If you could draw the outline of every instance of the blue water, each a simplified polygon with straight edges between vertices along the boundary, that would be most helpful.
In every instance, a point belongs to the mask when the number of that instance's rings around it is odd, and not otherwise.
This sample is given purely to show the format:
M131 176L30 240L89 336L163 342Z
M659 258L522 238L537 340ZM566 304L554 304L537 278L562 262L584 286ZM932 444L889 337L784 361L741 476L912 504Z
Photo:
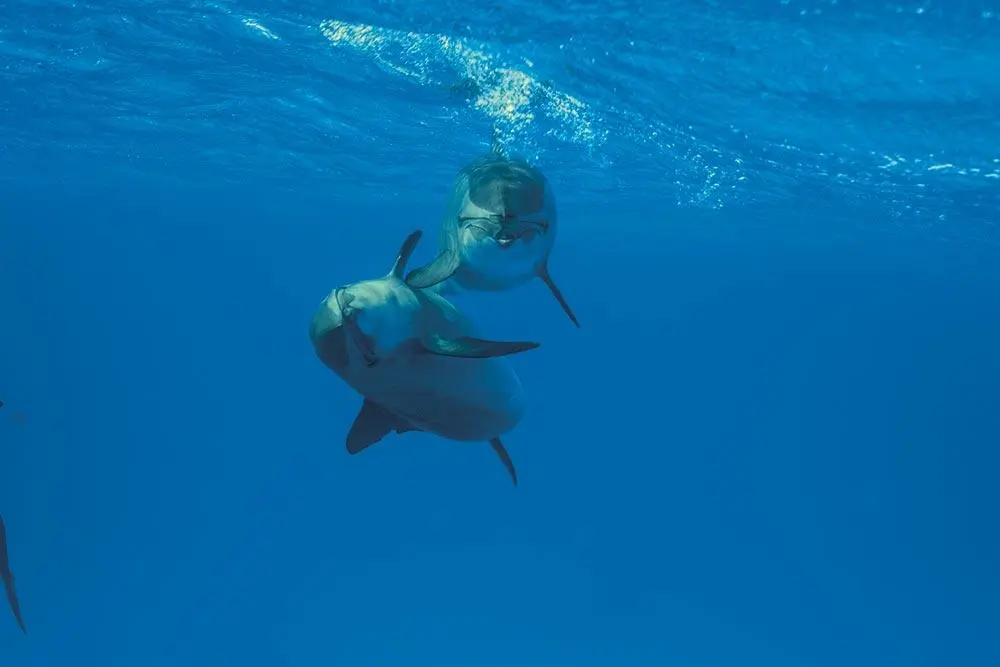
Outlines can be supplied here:
M1000 7L991 2L797 0L541 2L85 2L21 0L0 8L0 504L28 635L0 605L0 666L240 665L621 666L994 666L1000 663L1000 534L996 531L1000 429ZM516 490L488 447L408 432L350 457L343 444L361 399L317 360L306 335L312 311L333 286L385 273L406 234L426 230L415 261L430 260L451 180L462 164L488 149L494 130L505 150L526 156L547 173L559 201L561 230L550 268L583 324L575 329L540 282L505 293L455 297L490 337L539 340L542 347L511 359L529 396L526 419L505 438L521 479Z

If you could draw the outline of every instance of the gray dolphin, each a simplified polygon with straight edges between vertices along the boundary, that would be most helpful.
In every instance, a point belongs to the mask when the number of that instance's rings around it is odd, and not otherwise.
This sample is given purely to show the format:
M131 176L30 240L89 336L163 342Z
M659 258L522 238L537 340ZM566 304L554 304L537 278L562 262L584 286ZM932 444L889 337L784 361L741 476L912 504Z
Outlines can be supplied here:
M524 395L519 379L504 356L538 348L535 342L495 342L475 337L472 324L461 311L439 294L412 289L403 279L405 267L423 232L416 231L405 240L389 273L381 278L357 282L332 290L315 312L310 328L310 337L319 359L365 399L347 437L347 451L354 455L379 441L392 430L399 434L411 431L424 431L457 441L488 441L507 469L516 486L517 478L513 463L499 437L517 426L524 413Z
M0 516L0 576L3 580L5 585L7 598L13 614L20 628L24 634L28 634L26 628L21 612L15 586L15 579L9 565L6 537L6 531L2 516Z
M430 263L410 272L406 278L407 285L419 289L430 288L447 280L464 289L487 291L505 290L538 278L546 284L572 322L579 327L577 318L549 273L548 261L557 233L557 211L553 192L541 171L522 160L504 157L495 139L493 153L479 158L464 167L455 178L442 225L439 255Z

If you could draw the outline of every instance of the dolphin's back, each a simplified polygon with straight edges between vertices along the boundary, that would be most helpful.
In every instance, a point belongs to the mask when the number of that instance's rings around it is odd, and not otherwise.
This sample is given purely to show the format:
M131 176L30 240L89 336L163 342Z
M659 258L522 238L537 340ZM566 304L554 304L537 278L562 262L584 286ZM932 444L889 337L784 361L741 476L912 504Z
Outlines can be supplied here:
M520 214L538 213L542 210L546 202L547 181L541 172L524 161L495 158L488 160L479 160L467 166L463 171L467 177L469 199L481 209L501 215L507 212L516 212Z
M516 212L521 215L528 214L540 214L554 224L557 213L554 195L546 177L541 171L524 160L490 155L475 159L461 169L453 182L452 193L446 208L446 218L455 219L467 203L471 202L481 209L493 214L501 215L507 212Z

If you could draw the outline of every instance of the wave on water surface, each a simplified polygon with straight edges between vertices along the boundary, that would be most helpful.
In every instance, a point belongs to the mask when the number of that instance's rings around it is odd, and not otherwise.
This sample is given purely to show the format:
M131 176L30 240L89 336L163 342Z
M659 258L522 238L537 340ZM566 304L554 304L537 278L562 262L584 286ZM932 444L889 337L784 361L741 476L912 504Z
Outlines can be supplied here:
M442 35L398 31L328 20L319 25L323 34L333 45L349 48L370 57L387 72L399 75L425 86L448 87L453 91L468 95L473 108L482 111L493 121L502 145L516 144L527 132L539 113L553 125L548 135L595 149L605 142L607 131L599 129L599 121L585 103L571 95L556 90L552 84L542 83L525 71L504 65L499 59L458 39ZM529 70L534 64L524 57L523 66Z
M621 197L668 200L679 206L713 207L796 197L815 189L847 198L876 199L898 214L946 221L955 215L976 216L988 223L1000 205L1000 125L996 113L1000 90L991 68L1000 54L995 15L903 4L874 7L820 0L726 5L692 1L667 7L616 2L549 16L545 7L517 2L506 10L507 25L488 15L479 23L459 5L450 5L451 28L429 18L449 13L426 10L418 22L391 3L346 3L342 9L351 20L304 15L320 8L276 4L256 13L243 3L208 2L165 11L149 3L69 5L40 13L36 24L0 31L0 83L9 94L0 107L1 166L5 180L32 175L51 179L54 164L104 167L181 181L194 178L309 186L324 181L400 196L402 187L440 190L464 159L487 148L494 129L506 149L544 163L560 191L573 188L574 199Z

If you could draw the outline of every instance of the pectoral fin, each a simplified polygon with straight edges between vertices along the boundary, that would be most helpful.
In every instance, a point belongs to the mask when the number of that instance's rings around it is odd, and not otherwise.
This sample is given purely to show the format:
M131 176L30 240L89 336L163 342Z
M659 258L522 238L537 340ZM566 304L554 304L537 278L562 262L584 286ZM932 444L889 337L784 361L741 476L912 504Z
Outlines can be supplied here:
M577 319L560 290L552 278L548 270L547 264L543 264L539 271L538 275L555 297L564 311L574 324L579 328L580 325Z
M456 251L450 249L442 251L429 265L415 269L408 274L406 278L407 285L414 289L422 289L434 286L448 279L458 270L460 263L460 257Z
M490 341L469 336L465 336L453 339L447 339L432 334L420 342L425 350L430 353L443 356L470 358L485 358L505 356L537 348L541 344L533 342L519 341L512 342Z
M378 442L391 431L395 430L398 434L420 430L366 398L348 434L346 444L348 452L353 455Z
M9 565L9 559L7 550L6 529L2 517L0 517L0 576L3 579L6 591L6 595L12 612L18 625L24 634L28 634L26 628L21 612L15 586L14 577Z
M14 582L13 575L4 576L7 597L12 612L18 625L24 634L28 633L22 616Z
M517 474L512 460L503 444L499 438L495 437L490 440L489 443L501 460L511 477L515 487L517 486Z

